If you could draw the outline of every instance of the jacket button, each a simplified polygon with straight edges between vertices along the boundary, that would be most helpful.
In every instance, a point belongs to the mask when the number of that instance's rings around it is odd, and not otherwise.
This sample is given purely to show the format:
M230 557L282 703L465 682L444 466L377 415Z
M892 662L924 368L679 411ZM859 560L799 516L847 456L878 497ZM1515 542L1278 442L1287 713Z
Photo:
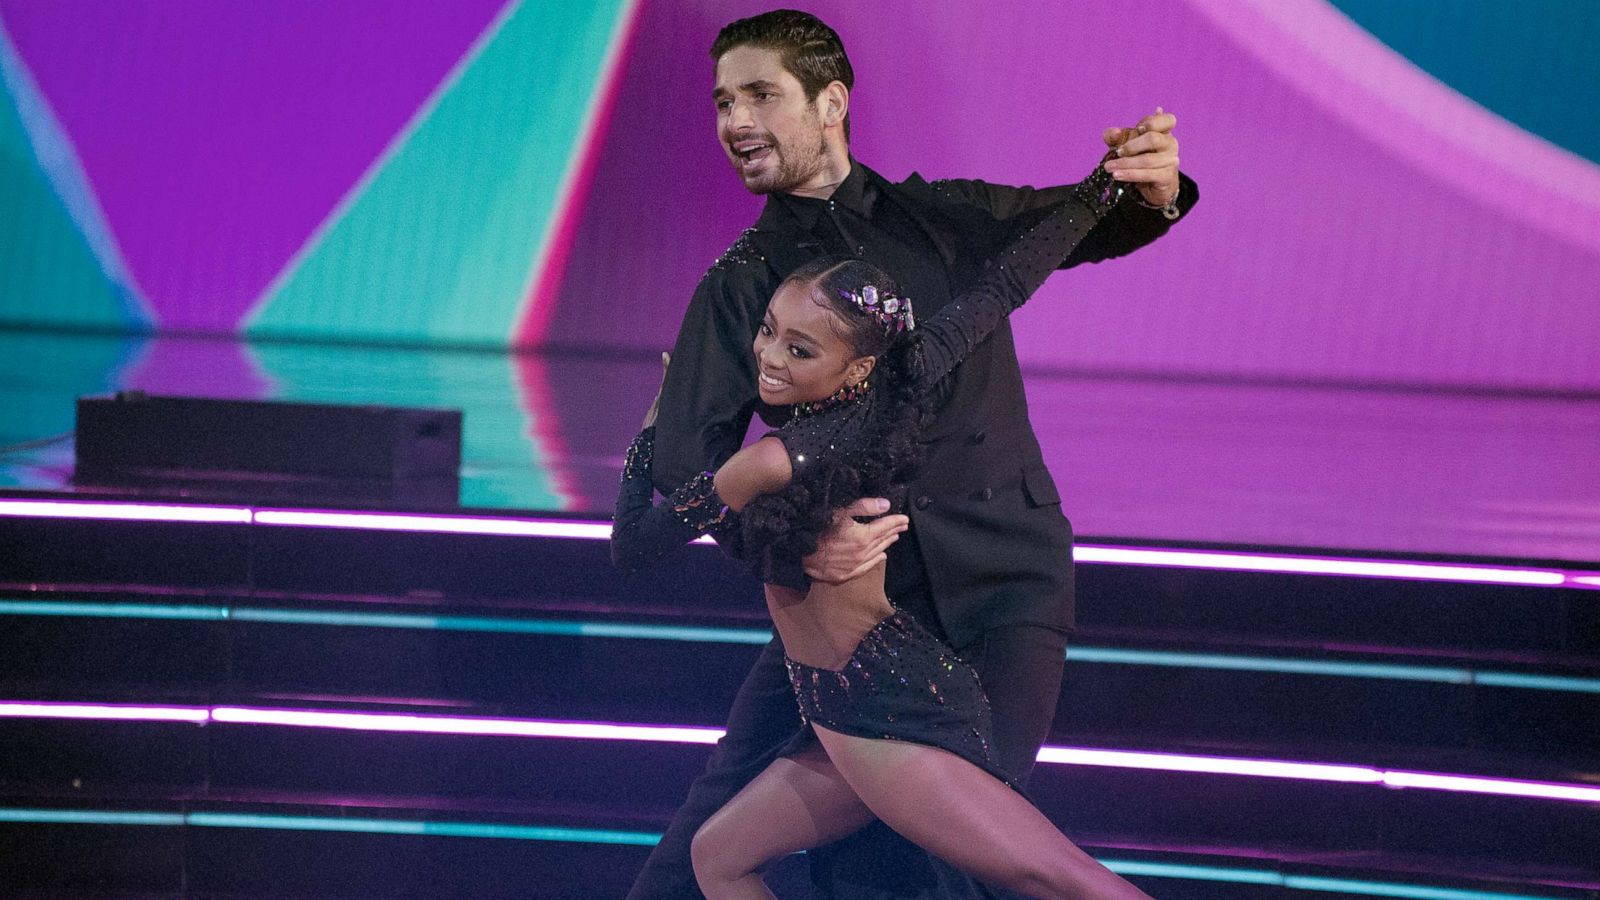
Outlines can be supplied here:
M983 430L979 430L969 435L968 442L974 445L980 444L986 439L986 432Z
M919 496L915 501L916 508L920 510L925 510L931 505L932 499L927 496Z
M980 499L984 501L992 500L993 492L991 488L986 488L981 489L980 495Z

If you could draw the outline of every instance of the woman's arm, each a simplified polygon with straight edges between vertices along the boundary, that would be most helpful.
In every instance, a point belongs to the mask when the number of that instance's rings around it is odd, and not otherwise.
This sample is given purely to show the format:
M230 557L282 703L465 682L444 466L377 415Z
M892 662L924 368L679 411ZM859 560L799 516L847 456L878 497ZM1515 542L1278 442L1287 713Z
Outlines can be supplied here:
M610 544L613 563L628 571L638 570L680 546L731 524L729 517L759 495L780 489L788 483L791 473L787 454L778 439L769 437L740 450L715 472L701 472L656 504L650 474L655 435L653 423L646 426L630 445L623 470Z
M921 335L925 385L932 386L945 377L1012 312L1021 306L1044 282L1060 263L1095 227L1108 209L1087 194L1066 199L1019 223L1015 235L989 262L984 275L975 287L950 302L927 320L918 324Z

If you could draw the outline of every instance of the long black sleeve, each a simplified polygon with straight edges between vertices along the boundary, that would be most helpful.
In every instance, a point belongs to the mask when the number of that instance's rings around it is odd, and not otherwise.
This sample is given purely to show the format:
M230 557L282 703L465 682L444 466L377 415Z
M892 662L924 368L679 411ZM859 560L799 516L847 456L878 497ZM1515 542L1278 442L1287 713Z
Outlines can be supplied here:
M1189 176L1179 172L1180 185L1176 203L1179 219L1169 220L1159 211L1138 204L1136 187L1128 185L1121 198L1088 235L1057 263L1059 268L1069 268L1084 263L1098 262L1126 255L1160 238L1178 221L1182 220L1198 201L1198 186ZM999 222L1007 222L1070 198L1078 185L1064 185L1042 188L1008 186L970 179L946 179L932 182L931 186L945 199L980 208Z
M717 495L712 473L702 472L674 491L659 505L653 503L654 489L650 474L656 429L647 426L631 443L625 461L616 507L610 546L613 563L626 570L636 571L681 546L730 522L730 512Z
M739 239L703 277L686 310L675 344L661 395L657 425L656 452L651 470L655 486L666 494L702 471L717 468L741 447L757 398L755 362L750 346L764 310L777 285L776 277L746 236Z
M1024 304L1058 266L1061 260L1074 250L1116 206L1114 186L1109 184L1109 177L1092 176L1070 190L1053 206L1019 224L1008 242L988 264L985 274L975 287L949 303L927 321L920 323L925 384L933 385L945 377L1012 312Z

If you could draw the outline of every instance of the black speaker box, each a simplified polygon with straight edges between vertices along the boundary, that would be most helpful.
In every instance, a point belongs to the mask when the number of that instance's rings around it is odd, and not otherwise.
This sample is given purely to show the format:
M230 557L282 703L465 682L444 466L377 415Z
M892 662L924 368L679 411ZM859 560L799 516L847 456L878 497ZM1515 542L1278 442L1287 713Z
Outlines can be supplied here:
M249 499L290 499L333 502L376 501L452 506L458 501L462 414L455 410L152 396L137 392L121 392L113 396L81 397L77 402L75 482L81 486L164 489L187 495Z

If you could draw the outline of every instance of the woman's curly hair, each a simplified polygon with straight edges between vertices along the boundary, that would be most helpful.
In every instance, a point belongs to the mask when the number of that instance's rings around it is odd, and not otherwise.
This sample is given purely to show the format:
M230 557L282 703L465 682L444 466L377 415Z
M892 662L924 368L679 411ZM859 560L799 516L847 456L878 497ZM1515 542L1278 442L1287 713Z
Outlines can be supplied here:
M888 496L892 488L911 479L921 461L920 437L930 404L921 385L923 369L919 332L911 328L891 335L875 317L865 314L844 296L873 285L880 295L900 294L893 280L879 268L857 257L829 256L810 262L793 272L784 282L810 285L815 302L832 310L839 319L841 335L856 355L876 358L873 377L879 397L859 452L824 454L808 477L793 479L784 489L755 498L740 514L743 545L760 550L769 573L777 559L797 560L815 552L836 511L863 497Z

